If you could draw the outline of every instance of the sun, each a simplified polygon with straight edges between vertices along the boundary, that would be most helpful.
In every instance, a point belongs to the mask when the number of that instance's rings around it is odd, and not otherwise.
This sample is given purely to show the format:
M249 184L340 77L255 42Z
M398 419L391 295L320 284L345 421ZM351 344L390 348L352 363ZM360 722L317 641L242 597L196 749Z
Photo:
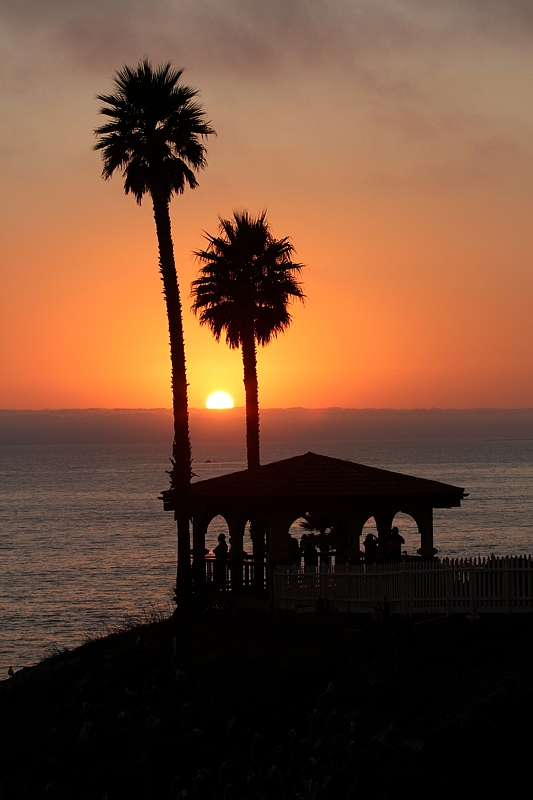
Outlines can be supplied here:
M234 407L234 402L232 398L228 393L221 391L216 391L209 396L206 401L206 407L209 409L226 409Z

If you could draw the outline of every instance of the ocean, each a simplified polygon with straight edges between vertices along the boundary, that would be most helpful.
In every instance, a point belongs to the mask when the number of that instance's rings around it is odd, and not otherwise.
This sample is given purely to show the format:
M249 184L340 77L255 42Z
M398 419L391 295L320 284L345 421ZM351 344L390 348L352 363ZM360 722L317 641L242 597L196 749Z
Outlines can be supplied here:
M161 443L145 444L81 444L5 445L0 447L0 678L6 677L9 665L16 669L33 664L55 650L75 647L91 636L124 623L126 618L156 609L170 613L176 566L176 532L172 514L163 512L159 491L168 487L169 445ZM307 450L462 486L470 494L460 509L435 510L435 545L443 557L525 554L533 553L533 440L437 441L373 441L347 442L314 441L311 448L296 447L294 442L270 442L262 448L263 463L295 455ZM202 479L246 468L243 450L229 442L203 443L195 453L194 472ZM418 547L414 523L409 517L395 519L411 553ZM210 525L207 546L214 547L218 533L227 531L220 517Z

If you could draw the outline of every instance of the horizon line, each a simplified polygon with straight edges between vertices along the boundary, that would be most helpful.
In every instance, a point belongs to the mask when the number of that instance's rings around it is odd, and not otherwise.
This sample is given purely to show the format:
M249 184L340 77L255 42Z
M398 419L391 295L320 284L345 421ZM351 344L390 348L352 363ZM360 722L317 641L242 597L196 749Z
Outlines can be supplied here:
M260 412L271 411L349 411L416 412L441 411L445 412L454 411L533 411L533 406L472 406L466 407L422 406L408 407L379 406L374 407L334 406L320 406L316 407L296 406L273 406L271 407L260 408ZM120 411L124 412L145 411L172 412L172 407L142 407L138 406L130 407L118 406L114 407L98 406L89 406L87 407L48 407L36 409L24 408L0 408L0 413L33 413L91 411ZM245 406L235 406L231 408L217 409L210 409L206 407L190 406L188 412L197 411L213 412L213 414L236 411L245 411Z

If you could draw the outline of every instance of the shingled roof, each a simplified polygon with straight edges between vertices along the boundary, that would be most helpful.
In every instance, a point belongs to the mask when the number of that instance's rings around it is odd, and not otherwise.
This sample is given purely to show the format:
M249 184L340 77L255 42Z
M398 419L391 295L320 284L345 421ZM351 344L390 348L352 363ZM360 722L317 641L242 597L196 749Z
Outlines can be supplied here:
M378 498L405 496L431 499L433 507L459 506L465 489L443 483L308 452L308 453L257 467L197 482L190 485L193 500L276 498L280 499L299 498L332 498ZM166 507L171 508L172 492L163 492Z

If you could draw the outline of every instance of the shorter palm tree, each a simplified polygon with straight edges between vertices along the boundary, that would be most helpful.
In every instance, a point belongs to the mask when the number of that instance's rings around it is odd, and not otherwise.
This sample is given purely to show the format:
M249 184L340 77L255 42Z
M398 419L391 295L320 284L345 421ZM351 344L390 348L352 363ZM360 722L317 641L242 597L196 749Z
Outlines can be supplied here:
M223 332L230 348L242 348L246 404L246 436L248 468L260 465L259 430L259 413L256 345L264 346L290 325L292 319L287 306L293 297L302 300L306 297L296 276L303 266L291 260L294 249L288 238L274 239L263 211L256 219L244 212L234 212L233 219L220 219L219 236L206 235L207 249L195 251L195 255L203 265L196 280L192 282L191 293L194 299L192 310L199 315L200 324L209 326L218 342Z

